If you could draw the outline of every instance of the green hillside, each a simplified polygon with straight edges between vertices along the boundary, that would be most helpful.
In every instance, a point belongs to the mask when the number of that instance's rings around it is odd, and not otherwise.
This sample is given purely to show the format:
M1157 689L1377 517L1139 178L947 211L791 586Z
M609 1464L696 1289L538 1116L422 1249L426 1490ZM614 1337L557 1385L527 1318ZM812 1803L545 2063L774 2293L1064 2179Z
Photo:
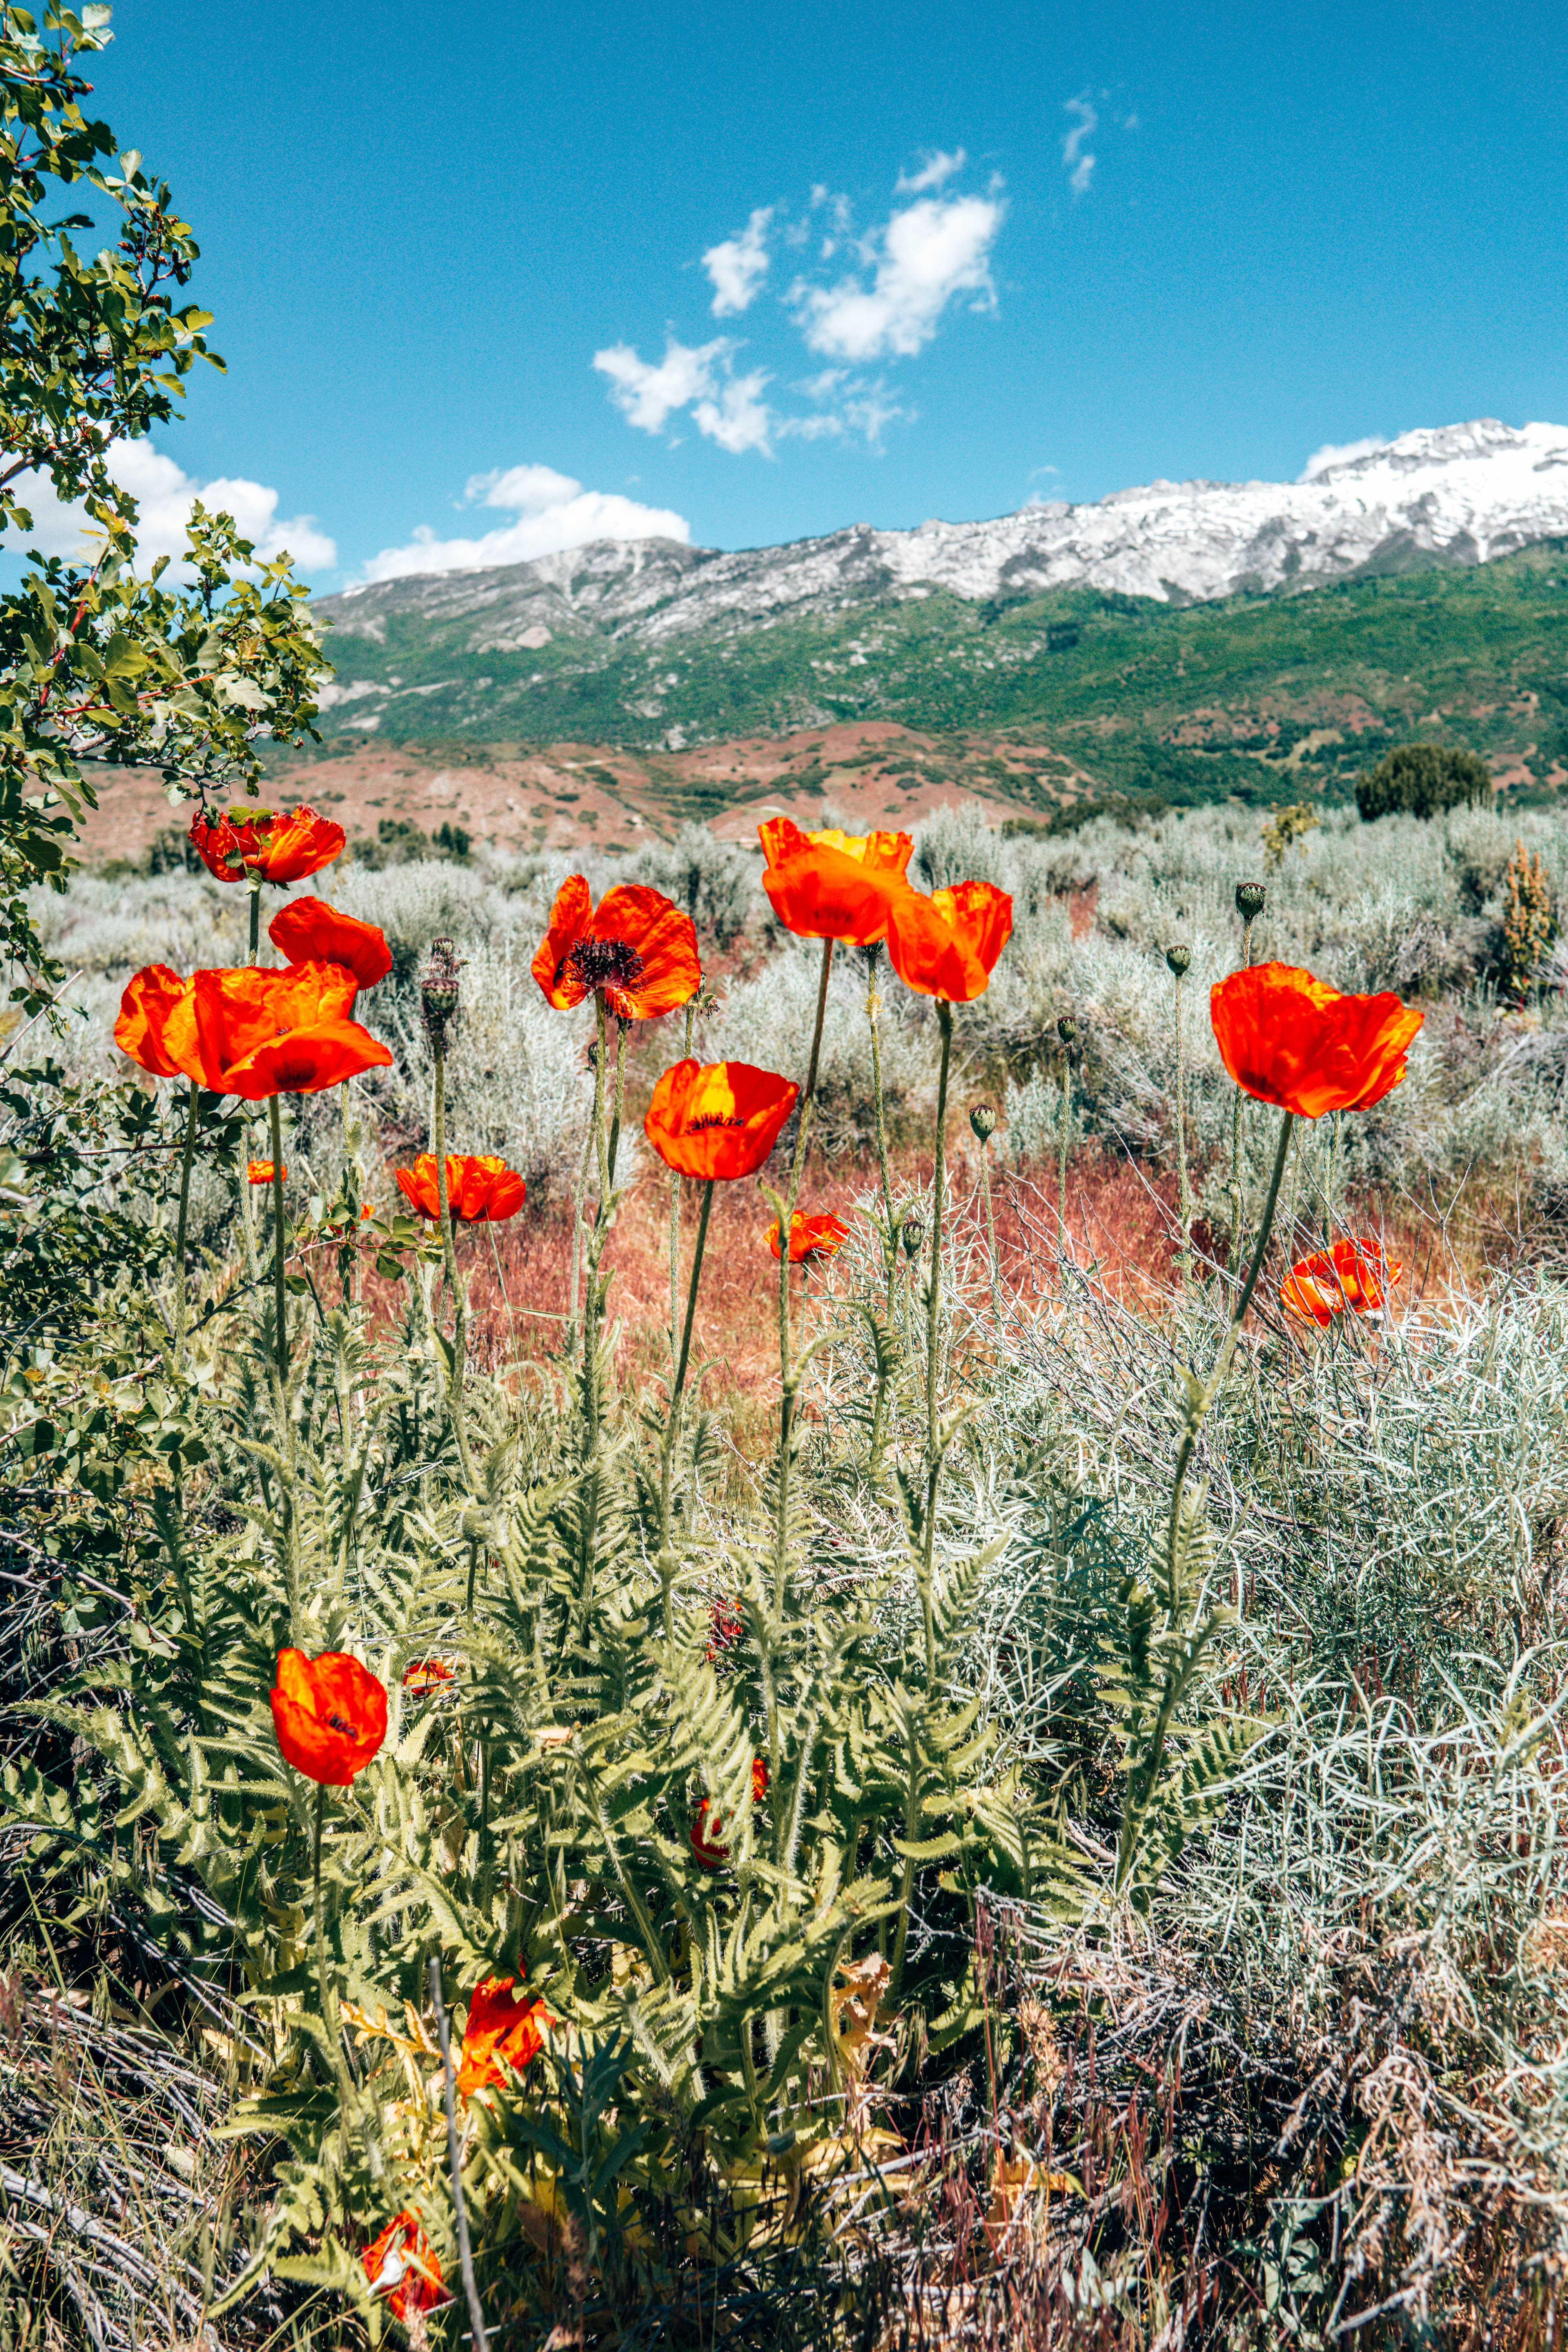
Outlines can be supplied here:
M321 730L334 750L365 739L368 706L377 742L516 745L577 740L640 750L872 718L940 732L988 732L1057 748L1112 795L1185 803L1238 793L1251 800L1343 793L1388 744L1421 734L1487 753L1526 798L1552 791L1568 766L1568 542L1551 541L1488 565L1361 579L1301 593L1174 606L1087 590L977 604L945 593L668 640L652 649L637 635L572 636L523 651L472 650L473 617L388 613L384 643L338 630L329 639L341 688L361 689L323 715ZM1051 796L1048 751L1038 776L1041 803Z

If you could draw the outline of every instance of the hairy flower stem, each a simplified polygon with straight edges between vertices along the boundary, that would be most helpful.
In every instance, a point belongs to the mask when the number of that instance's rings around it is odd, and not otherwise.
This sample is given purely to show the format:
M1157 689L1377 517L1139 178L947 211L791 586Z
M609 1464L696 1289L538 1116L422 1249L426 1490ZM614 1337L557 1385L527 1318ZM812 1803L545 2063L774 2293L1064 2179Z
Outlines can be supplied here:
M673 1381L661 1469L661 1547L668 1559L670 1537L671 1493L674 1457L681 1423L682 1403L690 1350L699 1284L715 1185L713 1179L704 1182L689 1289L684 1326ZM667 1570L664 1577L664 1614L667 1637L673 1636L669 1578Z
M1239 1265L1242 1243L1242 1210L1243 1201L1241 1159L1243 1108L1243 1089L1237 1085L1234 1099L1231 1149L1231 1176L1229 1191L1232 1210L1230 1247L1227 1255L1227 1274L1234 1280ZM1250 969L1251 961L1250 944L1253 919L1244 917L1241 970Z
M273 1169L275 1318L275 1346L279 1379L282 1385L285 1413L287 1410L289 1363L286 1307L283 1167L279 1097L275 1092L268 1097L268 1115Z
M875 983L882 943L875 942L866 950L870 961L870 982L866 1003L871 1039L874 1111L883 1199L884 1223L884 1245L887 1276L887 1318L891 1322L897 1260L897 1239L893 1223L884 1094L879 1045L879 1020L882 1000Z
M327 1954L321 1876L321 1857L326 1794L325 1783L318 1782L314 1822L312 1880L319 1988L330 2062L340 2096L340 2152L344 2170L348 2164L348 2112L353 2090L343 2063L341 2019Z
M475 2275L462 2175L460 2146L455 2113L454 2075L446 2009L442 1998L439 1957L433 1957L429 1965L429 1979L443 2063L443 2077L450 2176L455 2207L460 2268L468 2311L474 2352L489 2352L489 2343Z
M991 1184L989 1176L988 1139L981 1142L980 1160L982 1188L986 1218L988 1238L991 1295L994 1322L1000 1336L1003 1319L1000 1295L999 1265Z
M572 1238L572 1258L568 1319L565 1339L565 1349L568 1359L575 1353L577 1339L577 1323L580 1301L583 1255L584 1202L594 1145L591 1130L585 1137L574 1194Z
M836 941L830 938L825 941L813 1038L805 1083L800 1098L797 1132L787 1192L779 1217L780 1264L779 1319L781 1373L780 1449L775 1549L775 1605L782 1613L784 1594L794 1417L797 1383L792 1360L790 1317L790 1248L794 1217L803 1173L817 1076L830 972Z
M258 960L259 943L260 889L259 877L250 882L248 919L248 965L255 966Z
M184 1360L188 1312L185 1256L191 1177L197 1133L199 1090L194 1079L190 1086L188 1113L183 1154L175 1246L175 1360Z
M927 1293L928 1318L927 1404L928 1408L928 1466L934 1471L938 1452L939 1332L944 1181L944 1135L952 1039L952 1006L939 998L936 1006L942 1042L935 1132L932 1201L931 1264Z
M623 1114L625 1045L628 1023L617 1017L613 1105L606 1156L608 1184L614 1185Z
M1175 1115L1181 1248L1177 1260L1180 1277L1184 1284L1191 1276L1191 1230L1193 1211L1186 1151L1184 1001L1184 972L1175 975L1175 1023L1176 1065Z
M1071 1054L1064 1049L1062 1078L1062 1097L1058 1149L1058 1249L1065 1249L1067 1237L1065 1216L1066 1188L1072 1107Z
M605 1082L607 1054L607 1022L602 993L595 994L596 1036L594 1058L595 1093L593 1114L593 1140L598 1161L599 1196L586 1251L586 1280L584 1310L583 1362L584 1412L589 1452L596 1450L599 1433L598 1333L603 1297L599 1269L607 1230L611 1181L605 1127Z
M671 1170L669 1179L670 1211L669 1219L670 1339L670 1359L672 1384L675 1378L679 1344L679 1273L681 1179L678 1171ZM684 1057L690 1059L693 1025L693 1004L689 1000L685 1009Z
M1249 1270L1210 1375L1201 1388L1190 1372L1184 1426L1174 1469L1166 1545L1166 1610L1173 1619L1179 1605L1178 1574L1182 1505L1185 1483L1201 1431L1230 1367L1267 1251L1291 1141L1295 1113L1283 1112L1276 1155ZM1129 1784L1120 1836L1114 1894L1121 1894L1136 1860L1139 1829L1157 1782L1172 1717L1180 1696L1181 1683L1167 1677L1166 1692L1154 1721L1146 1755Z
M476 1499L479 1492L468 1445L463 1398L468 1330L468 1292L458 1280L447 1187L445 1118L445 1054L443 1038L434 1051L433 1139L444 1268L453 1309L454 1331L448 1381L449 1412L465 1483Z

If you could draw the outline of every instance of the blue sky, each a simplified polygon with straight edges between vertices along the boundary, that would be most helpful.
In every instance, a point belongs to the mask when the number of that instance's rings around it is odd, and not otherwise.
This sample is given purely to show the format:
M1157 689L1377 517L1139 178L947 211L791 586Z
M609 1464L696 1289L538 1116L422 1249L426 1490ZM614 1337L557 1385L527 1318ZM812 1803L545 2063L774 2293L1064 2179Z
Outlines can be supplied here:
M331 0L119 0L95 105L172 184L205 249L195 286L230 372L198 383L185 420L137 458L152 519L175 517L193 483L229 482L250 526L303 550L321 589L400 569L522 556L582 537L666 528L718 547L771 543L865 520L888 527L1005 513L1033 497L1086 500L1152 478L1293 478L1319 447L1472 416L1568 419L1563 301L1568 20L1559 0L1511 6L1003 5L1003 0L795 0L770 10L729 0L599 0L434 12L386 0L351 9Z

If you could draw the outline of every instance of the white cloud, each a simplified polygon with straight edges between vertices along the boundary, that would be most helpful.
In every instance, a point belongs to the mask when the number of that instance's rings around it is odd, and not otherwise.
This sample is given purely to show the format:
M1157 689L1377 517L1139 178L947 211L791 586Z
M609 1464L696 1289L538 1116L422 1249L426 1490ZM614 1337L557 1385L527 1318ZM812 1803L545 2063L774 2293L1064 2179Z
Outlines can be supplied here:
M988 258L1006 209L1000 199L968 196L945 199L924 197L890 216L884 229L864 240L865 250L876 259L870 287L851 277L828 289L797 280L789 296L809 348L825 355L860 362L888 354L912 356L935 334L942 311L958 294L973 293L976 309L994 306Z
M1371 436L1342 445L1323 445L1310 457L1299 480L1304 483L1314 480L1335 467L1345 465L1386 447L1388 444L1384 436Z
M744 312L758 293L770 266L765 236L773 216L773 207L763 207L752 210L746 228L704 252L701 263L715 290L710 310L715 318Z
M646 506L618 494L584 490L580 483L543 465L522 465L472 478L467 487L467 501L512 514L513 521L471 538L438 539L428 526L416 527L409 545L383 551L365 563L359 581L363 585L405 575L494 567L529 561L601 539L633 540L658 537L689 542L689 524L679 513Z
M1065 135L1062 142L1063 162L1069 176L1069 187L1076 197L1088 192L1097 161L1095 154L1088 151L1087 143L1098 129L1099 116L1087 93L1066 101L1064 110L1078 118L1073 129Z
M302 573L331 570L337 562L337 546L310 516L278 519L279 491L244 478L217 478L200 484L145 438L111 442L106 456L113 479L137 500L137 567L146 569L160 554L178 559L185 547L185 527L193 506L198 499L210 512L227 511L262 560L270 560L286 548ZM34 518L34 530L16 539L47 555L79 557L88 546L84 535L92 527L79 507L60 502L47 477L26 475L17 478L15 492Z
M773 421L771 411L759 396L771 378L765 371L758 371L724 382L712 395L696 402L691 414L700 432L733 455L754 449L768 455Z
M669 336L664 361L658 366L642 361L634 348L624 343L595 352L592 365L610 379L613 399L631 424L652 434L661 430L671 413L713 393L716 363L729 355L732 348L727 338L719 338L701 347L686 347Z
M940 151L927 157L921 170L912 175L900 173L895 188L896 194L915 194L941 187L953 173L962 169L967 160L965 150L961 146L951 153Z

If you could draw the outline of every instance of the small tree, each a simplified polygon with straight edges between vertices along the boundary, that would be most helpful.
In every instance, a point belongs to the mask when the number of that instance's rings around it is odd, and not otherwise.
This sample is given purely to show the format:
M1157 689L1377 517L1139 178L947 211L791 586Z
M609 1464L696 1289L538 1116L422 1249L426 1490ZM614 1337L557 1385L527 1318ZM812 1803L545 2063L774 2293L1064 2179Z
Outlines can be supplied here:
M1552 889L1540 852L1529 856L1520 840L1505 875L1501 963L1504 990L1522 1001L1544 954L1555 936L1556 925Z
M1406 813L1426 819L1460 803L1489 805L1493 790L1491 774L1484 761L1472 752L1431 743L1403 745L1386 754L1374 770L1363 773L1356 785L1356 800L1362 820L1369 822L1389 814Z
M37 484L80 509L98 552L73 562L31 554L20 590L0 598L0 949L28 1006L47 1001L52 978L22 894L40 878L64 888L76 823L97 802L90 774L114 765L158 769L174 801L257 788L257 738L300 741L314 716L316 684L328 667L287 556L258 565L228 516L193 511L180 588L160 586L165 558L144 578L133 573L136 503L113 478L114 446L174 416L186 374L198 359L222 367L203 339L210 314L177 300L199 251L165 184L145 175L137 152L120 152L110 127L84 117L79 101L90 91L75 61L108 45L109 7L47 8L42 26L24 9L0 5L0 531L23 547L35 525L25 501ZM80 232L102 235L90 215L63 208L62 191L89 195L116 216L115 238L89 259L72 240Z

